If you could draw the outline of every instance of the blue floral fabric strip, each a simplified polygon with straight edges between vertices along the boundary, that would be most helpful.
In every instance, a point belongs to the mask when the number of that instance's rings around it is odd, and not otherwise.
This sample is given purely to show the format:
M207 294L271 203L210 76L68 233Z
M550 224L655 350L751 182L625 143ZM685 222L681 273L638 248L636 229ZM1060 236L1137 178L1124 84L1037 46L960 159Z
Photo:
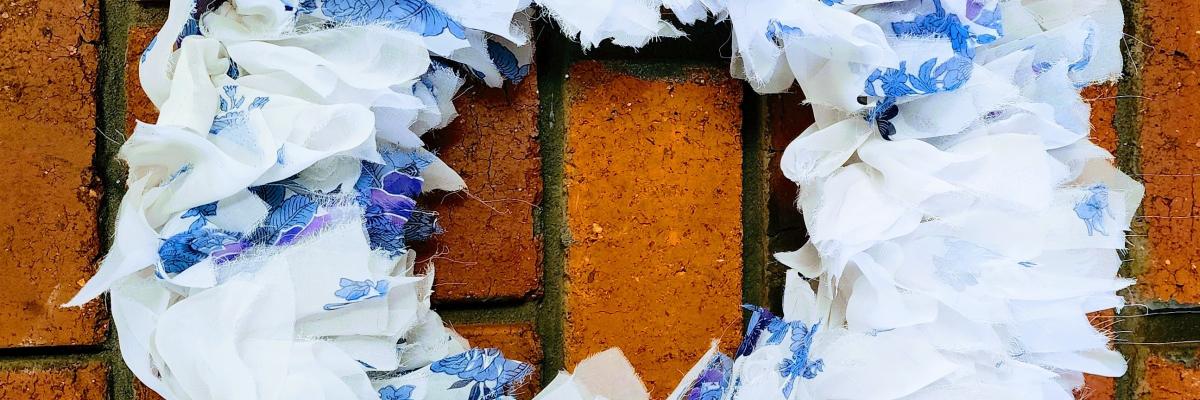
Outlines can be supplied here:
M341 190L326 192L306 187L293 178L248 189L268 206L266 218L260 226L248 232L239 232L212 226L207 219L218 214L218 202L196 207L180 215L181 219L195 218L189 228L163 241L159 251L166 274L177 274L210 257L217 263L232 261L240 254L252 248L289 245L320 232L332 219L328 209L340 202ZM421 171L432 162L432 155L422 150L396 150L382 151L386 165L363 161L360 175L353 187L355 200L361 208L372 247L397 257L405 251L407 241L421 241L440 231L434 215L429 211L418 212L415 199L422 191Z

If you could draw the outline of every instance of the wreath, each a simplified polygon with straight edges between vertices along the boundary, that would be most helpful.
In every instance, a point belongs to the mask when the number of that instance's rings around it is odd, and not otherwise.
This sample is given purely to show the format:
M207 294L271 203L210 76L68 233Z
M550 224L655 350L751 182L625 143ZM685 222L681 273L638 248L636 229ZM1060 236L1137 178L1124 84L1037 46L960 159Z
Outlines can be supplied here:
M1116 277L1128 227L1143 194L1142 186L1112 166L1109 153L1088 141L1089 111L1079 88L1119 77L1122 16L1118 0L537 0L326 0L172 0L166 23L139 59L141 84L161 113L155 124L140 123L119 154L129 167L128 191L121 202L113 245L97 273L69 304L78 305L109 291L124 361L143 383L168 399L508 399L532 371L530 365L506 358L495 349L472 349L430 310L433 265L419 273L410 244L440 232L436 217L413 200L422 193L466 188L452 168L422 146L421 134L446 126L456 115L452 99L467 78L498 86L526 78L532 58L531 19L547 16L587 49L606 41L632 47L683 34L677 26L726 19L733 30L732 73L761 93L782 92L798 82L818 118L785 149L782 172L796 184L810 239L802 248L774 256L789 268L781 317L754 306L743 341L731 357L711 348L683 378L670 399L1072 399L1084 373L1119 377L1126 367L1105 333L1091 327L1085 313L1122 306L1116 292L1132 282ZM547 385L538 399L637 399L649 395L618 350L595 355Z

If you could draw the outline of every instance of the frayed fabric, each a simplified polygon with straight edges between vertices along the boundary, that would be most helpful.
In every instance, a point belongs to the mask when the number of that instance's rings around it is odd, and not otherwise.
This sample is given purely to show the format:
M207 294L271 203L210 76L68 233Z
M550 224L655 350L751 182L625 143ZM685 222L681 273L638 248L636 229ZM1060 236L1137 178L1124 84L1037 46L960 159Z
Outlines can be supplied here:
M533 57L531 19L547 15L587 50L607 41L632 47L684 34L661 11L669 9L679 24L728 19L733 31L731 73L764 94L801 87L818 116L784 151L781 169L796 185L810 240L803 248L775 255L789 269L782 316L755 306L737 353L721 355L715 342L669 396L673 399L1072 399L1084 373L1119 377L1126 368L1105 334L1089 325L1086 313L1123 306L1115 292L1132 283L1116 276L1127 229L1144 192L1142 186L1113 167L1108 153L1088 141L1089 110L1078 89L1119 76L1122 15L1117 0L599 0L595 1L465 0L173 0L164 26L140 58L140 81L161 114L154 123L140 122L119 155L129 166L129 189L120 205L114 242L97 273L69 304L77 306L109 290L123 358L140 380L167 399L509 399L531 379L532 367L492 349L473 349L430 309L434 265L420 265L409 245L441 232L436 215L416 204L420 193L464 190L464 180L421 143L424 133L446 126L457 114L451 99L468 79L495 86L527 79ZM561 374L536 398L544 400L645 399L649 393L620 351L610 349Z

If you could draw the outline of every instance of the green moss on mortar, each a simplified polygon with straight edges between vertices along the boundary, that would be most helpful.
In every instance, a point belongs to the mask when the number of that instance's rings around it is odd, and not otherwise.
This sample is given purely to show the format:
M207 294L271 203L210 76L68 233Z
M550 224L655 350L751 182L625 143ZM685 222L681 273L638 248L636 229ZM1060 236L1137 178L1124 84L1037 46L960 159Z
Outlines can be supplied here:
M769 147L765 118L765 108L763 98L759 96L747 85L743 83L744 90L742 109L742 214L743 236L743 303L775 308L768 295L774 287L782 288L783 282L769 279L767 268L770 260L768 227L769 221L768 203L770 194ZM750 318L748 311L745 317Z
M649 80L676 82L692 79L697 76L718 78L713 76L715 64L700 62L658 61L602 60L603 65L608 69L629 75Z
M557 375L558 371L565 369L564 342L565 304L565 267L566 253L571 241L567 225L565 183L565 80L572 57L571 49L578 48L560 33L557 27L542 22L535 30L542 33L537 39L536 62L538 66L539 114L538 121L543 187L541 207L536 211L535 222L543 240L543 287L544 295L538 307L536 322L537 332L541 341L543 360L540 370L542 384L547 384Z
M481 303L474 306L465 306L464 304L440 305L434 307L438 314L447 322L453 324L508 324L533 321L536 317L538 310L536 303L528 302L511 304Z
M1141 46L1142 0L1121 0L1126 20L1124 31L1127 37L1120 42L1124 61L1123 77L1118 83L1118 95L1116 101L1116 114L1113 121L1118 143L1116 156L1118 167L1131 176L1140 178L1140 143L1139 139L1140 123L1138 116L1142 88L1139 70L1144 58ZM1144 363L1147 356L1144 347L1118 345L1117 349L1124 354L1130 367L1125 375L1117 379L1115 393L1116 399L1131 400L1136 398L1137 385L1144 375ZM1122 276L1136 277L1143 273L1149 258L1146 234L1147 228L1142 221L1135 219L1131 235L1127 240L1128 251L1123 254L1124 261L1120 271ZM1140 307L1128 307L1122 310L1121 317L1113 326L1113 330L1132 332L1132 336L1138 337L1142 327L1148 321L1132 316L1145 311ZM1120 292L1126 298L1137 298L1130 288ZM1137 215L1143 213L1139 207ZM1142 340L1130 340L1137 343Z
M118 207L125 190L126 167L116 159L116 155L126 136L125 127L126 104L125 89L125 67L129 28L138 15L139 8L130 0L103 0L101 17L102 35L101 40L97 96L98 112L95 164L104 188L104 192L98 216L102 252L107 250L111 244ZM96 356L105 360L109 366L109 394L112 399L131 400L135 398L134 387L135 378L121 358L116 329L110 329L110 335L103 345L105 350Z

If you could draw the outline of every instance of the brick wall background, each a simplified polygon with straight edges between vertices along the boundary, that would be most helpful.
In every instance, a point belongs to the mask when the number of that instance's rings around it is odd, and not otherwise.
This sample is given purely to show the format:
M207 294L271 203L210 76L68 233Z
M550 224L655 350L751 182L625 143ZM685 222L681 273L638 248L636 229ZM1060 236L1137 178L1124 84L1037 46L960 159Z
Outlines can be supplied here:
M729 349L743 330L739 303L778 304L782 286L782 267L770 261L769 252L794 249L803 243L804 225L792 204L795 188L778 171L778 158L786 144L812 120L800 94L758 96L727 74L727 26L695 28L688 40L661 41L637 52L604 46L585 55L549 26L540 26L536 70L523 83L494 90L473 85L457 101L461 115L452 126L429 135L427 143L466 178L472 192L420 200L440 213L449 233L418 247L419 254L437 259L436 308L468 339L537 364L542 383L595 351L619 345L640 369L654 394L662 397L715 336ZM122 365L103 299L77 309L58 308L91 274L107 240L124 176L112 157L135 119L154 121L155 111L138 86L135 60L165 17L165 3L128 0L10 0L0 3L0 115L0 153L11 157L0 175L0 241L0 399L155 399ZM1096 140L1117 153L1118 165L1147 184L1147 194L1123 272L1140 280L1126 295L1134 305L1117 314L1095 314L1094 323L1111 328L1132 369L1119 380L1090 377L1080 399L1200 399L1200 233L1196 178L1200 168L1200 81L1194 57L1200 57L1200 12L1187 0L1127 0L1126 78L1116 84L1088 88ZM521 395L532 397L536 384Z

